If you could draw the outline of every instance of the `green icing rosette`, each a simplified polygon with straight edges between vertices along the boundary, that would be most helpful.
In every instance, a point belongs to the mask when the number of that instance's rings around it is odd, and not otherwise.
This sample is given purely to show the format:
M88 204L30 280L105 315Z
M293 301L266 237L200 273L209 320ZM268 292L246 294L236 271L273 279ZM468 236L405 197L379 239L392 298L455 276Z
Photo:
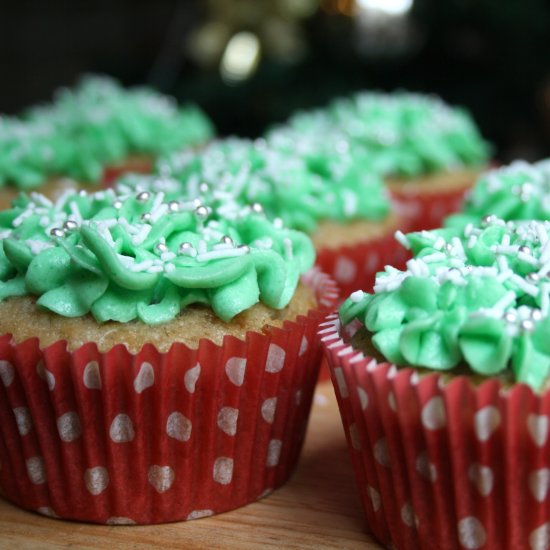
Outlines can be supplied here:
M40 194L20 195L11 209L0 212L0 300L13 296L34 295L39 306L66 317L77 317L90 314L100 323L111 320L122 322L138 319L151 325L171 321L189 304L208 304L219 317L226 321L260 301L274 309L284 308L292 298L300 276L314 263L314 247L306 235L271 222L262 214L226 199L220 200L204 195L199 199L169 200L163 192L145 192L116 195L111 189L92 194L68 192L54 204Z
M232 138L211 143L199 154L191 152L178 153L159 160L156 168L159 178L146 178L132 175L121 179L117 184L118 190L149 190L147 186L152 184L154 190L160 187L173 198L182 193L193 198L199 196L201 187L208 189L213 198L233 197L239 203L261 203L267 216L273 219L280 218L288 227L312 233L320 221L327 219L343 222L359 219L378 220L384 219L390 212L390 202L381 180L344 152L335 156L316 149L316 155L306 156L290 147L274 146L264 140L251 141L242 139ZM179 188L168 191L161 180L165 175L180 181Z
M395 236L414 253L404 272L390 267L377 275L373 294L355 292L343 305L340 311L341 320L346 324L357 317L371 334L374 346L390 361L399 366L412 366L444 371L465 365L471 372L486 376L505 375L540 390L550 373L550 221L506 222L493 216L477 226L470 224L465 229L449 228Z
M403 92L385 93L364 92L333 101L326 108L295 114L288 122L289 127L300 136L316 140L321 136L329 136L337 132L350 141L350 149L367 153L373 168L383 176L412 177L440 171L482 166L487 162L490 146L484 141L471 117L465 110L451 107L437 97Z
M522 161L517 161L508 166L487 172L479 178L470 192L460 213L448 217L445 221L445 226L456 227L463 227L470 223L477 223L486 216L494 215L506 221L515 220L546 220L550 218L550 158L533 164Z
M103 77L87 77L74 90L64 89L58 91L52 104L33 108L24 113L20 118L0 118L0 185L12 184L23 190L35 189L51 175L72 177L84 182L96 182L101 179L105 166L122 160L130 154L160 155L185 147L202 144L212 137L213 127L205 115L195 106L179 107L174 100L145 88L124 89L113 80Z

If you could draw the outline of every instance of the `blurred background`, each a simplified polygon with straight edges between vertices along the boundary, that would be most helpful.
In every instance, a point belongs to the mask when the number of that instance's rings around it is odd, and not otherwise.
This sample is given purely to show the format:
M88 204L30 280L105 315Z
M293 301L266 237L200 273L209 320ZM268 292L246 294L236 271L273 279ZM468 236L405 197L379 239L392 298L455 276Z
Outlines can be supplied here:
M550 4L544 0L265 0L161 0L142 2L135 0L106 0L89 3L32 0L0 3L0 112L13 114L30 105L49 100L57 87L74 85L79 75L86 72L106 73L129 85L146 83L185 102L196 102L212 117L222 135L257 136L269 125L283 120L295 110L323 105L331 98L361 89L390 90L398 88L437 94L449 102L469 108L486 138L496 144L496 157L502 161L518 158L533 160L550 155Z

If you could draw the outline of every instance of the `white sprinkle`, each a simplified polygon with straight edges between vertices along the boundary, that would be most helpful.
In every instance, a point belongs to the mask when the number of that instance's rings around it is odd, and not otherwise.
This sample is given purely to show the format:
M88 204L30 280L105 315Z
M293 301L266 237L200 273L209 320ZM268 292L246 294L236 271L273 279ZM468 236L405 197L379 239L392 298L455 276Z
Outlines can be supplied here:
M292 241L288 238L284 238L283 241L284 250L285 254L285 258L288 260L292 260L293 256L293 252Z
M149 234L152 228L152 226L148 224L144 224L139 230L136 235L132 238L132 243L136 246L143 244L143 243Z
M208 252L200 253L196 256L196 260L200 262L204 262L208 261L241 256L247 254L248 250L244 248L231 248L233 249L221 250L212 250Z
M364 296L365 296L365 292L361 290L360 290L353 292L350 296L350 300L354 303L358 303L362 301Z
M409 249L410 249L410 244L408 239L404 233L400 230L397 230L394 235L394 237L404 248Z
M516 301L516 295L513 291L509 291L495 303L493 307L494 309L502 311L506 310L506 309Z

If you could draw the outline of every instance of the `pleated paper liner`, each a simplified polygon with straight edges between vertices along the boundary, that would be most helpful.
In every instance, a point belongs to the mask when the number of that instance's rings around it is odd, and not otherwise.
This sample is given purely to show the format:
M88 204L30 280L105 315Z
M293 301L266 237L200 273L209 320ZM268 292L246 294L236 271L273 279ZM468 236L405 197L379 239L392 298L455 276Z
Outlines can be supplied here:
M148 343L134 356L121 344L102 354L92 342L70 353L61 341L41 351L36 338L14 346L9 335L0 337L0 485L6 497L22 507L53 517L107 524L148 524L200 518L239 507L261 498L284 483L293 471L302 446L322 351L315 334L324 315L334 307L338 295L333 282L325 275L314 269L302 279L315 290L320 307L279 328L268 328L265 333L248 332L246 341L227 336L221 346L202 339L197 351L176 343L164 354Z
M420 377L411 369L398 370L388 363L381 364L356 352L342 340L337 315L330 315L321 326L320 335L329 363L358 486L369 530L386 547L398 550L447 550L472 549L495 550L542 550L550 547L550 394L538 395L521 383L505 390L498 381L490 380L475 388L466 377L458 377L445 385L437 374Z
M405 186L401 189L392 188L390 191L392 199L396 201L407 214L410 224L410 231L430 230L441 227L443 221L447 216L460 210L464 201L465 196L472 185L465 185L463 188L444 190L429 193L412 187Z

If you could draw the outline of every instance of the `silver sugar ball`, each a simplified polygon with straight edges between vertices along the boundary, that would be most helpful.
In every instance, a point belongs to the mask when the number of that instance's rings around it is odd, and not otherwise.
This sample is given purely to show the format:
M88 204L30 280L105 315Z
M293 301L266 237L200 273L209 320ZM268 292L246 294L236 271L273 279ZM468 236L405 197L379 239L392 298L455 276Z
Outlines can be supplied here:
M180 244L178 250L181 254L182 253L193 248L193 245L189 242L184 242Z
M209 190L209 185L205 182L201 182L199 186L199 191L202 193L207 193Z
M239 244L238 248L245 251L246 252L250 252L250 247L248 245L244 244L240 245Z
M78 224L75 221L71 220L67 220L63 225L63 229L66 231L73 231L77 229L78 228Z
M145 213L141 215L141 220L145 222L150 222L151 220L151 213Z
M170 201L169 200L168 207L170 212L175 212L179 211L180 207L180 203L178 201L174 200Z
M534 283L538 282L540 278L538 274L539 273L533 272L526 275L526 280L529 282Z
M113 202L113 206L115 209L119 209L122 208L123 204L124 203L120 200L116 200Z
M50 230L50 235L53 237L57 238L61 238L65 236L65 233L63 229L56 227L55 227Z
M230 237L226 235L224 235L220 240L221 243L229 245L233 245L234 243L233 239Z
M522 330L529 332L534 330L535 326L533 321L529 319L526 319L521 322L520 326Z
M531 319L534 321L539 321L541 320L543 316L541 310L539 309L533 309L531 312Z
M525 245L523 245L519 247L518 252L523 253L529 255L532 253L531 249L527 246Z
M503 315L503 319L508 323L512 324L516 323L517 319L517 315L513 312L512 311L508 311Z
M253 203L251 206L251 210L255 213L259 214L263 213L263 208L261 204L259 203Z
M167 252L168 250L168 248L166 244L159 242L156 246L156 250L162 253Z
M481 221L483 225L487 226L488 225L492 223L496 218L496 216L492 215L487 215L483 217Z
M145 202L149 200L151 195L148 191L142 191L136 195L136 200L138 200L140 202Z
M197 207L194 212L196 216L201 219L205 219L209 214L209 209L202 205Z

